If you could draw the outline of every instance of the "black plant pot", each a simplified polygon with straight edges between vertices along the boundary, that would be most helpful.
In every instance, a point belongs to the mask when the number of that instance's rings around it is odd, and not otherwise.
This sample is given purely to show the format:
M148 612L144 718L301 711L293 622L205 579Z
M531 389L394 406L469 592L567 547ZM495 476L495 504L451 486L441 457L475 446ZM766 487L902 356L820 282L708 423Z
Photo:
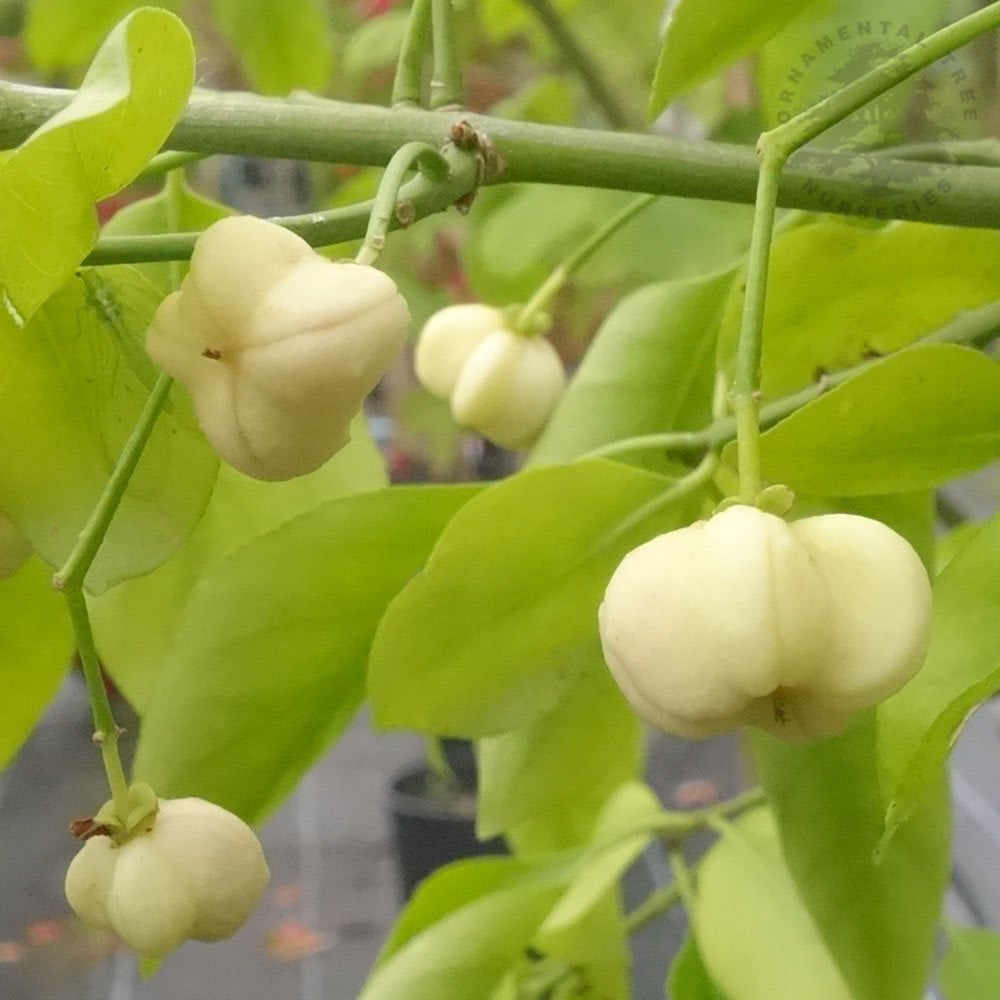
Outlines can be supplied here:
M480 842L475 835L476 796L475 791L475 772L470 749L453 746L445 746L446 758L455 773L455 781L446 781L422 765L404 773L393 782L390 804L402 896L407 901L421 880L445 864L467 857L507 853L502 837Z

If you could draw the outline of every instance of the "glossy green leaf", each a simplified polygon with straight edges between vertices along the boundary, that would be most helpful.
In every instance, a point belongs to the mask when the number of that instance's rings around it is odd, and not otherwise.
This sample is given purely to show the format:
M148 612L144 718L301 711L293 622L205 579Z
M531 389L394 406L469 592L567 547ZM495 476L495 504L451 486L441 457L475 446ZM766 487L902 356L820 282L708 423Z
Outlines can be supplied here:
M532 470L491 487L461 510L445 530L423 573L410 582L391 605L379 629L371 654L369 689L378 723L441 735L488 736L528 724L555 709L582 671L601 660L596 613L607 582L621 558L639 543L693 519L693 499L651 511L644 507L670 487L669 479L615 463L598 461Z
M156 380L156 372L140 341L159 299L158 292L130 267L90 269L58 291L23 331L6 314L0 311L0 367L8 376L0 386L0 509L5 511L44 559L55 567L64 562L97 501ZM194 529L211 494L218 463L196 424L183 393L175 390L151 437L105 541L87 577L87 588L97 593L126 578L148 572L167 559Z
M397 488L330 502L254 540L203 576L185 610L145 712L134 772L164 796L194 794L218 803L248 819L258 819L281 801L312 762L353 716L364 697L365 662L374 629L392 595L421 567L435 539L455 509L473 495L474 487Z
M995 1000L1000 979L1000 934L993 930L954 927L949 929L948 940L949 947L940 965L938 976L944 995L944 1000Z
M667 1000L729 1000L712 980L704 964L695 937L689 936L684 942L676 958L671 966L666 985Z
M929 794L914 821L902 828L878 862L874 856L882 832L885 807L881 792L874 713L866 713L842 736L806 745L789 745L757 733L753 742L758 768L778 821L784 856L800 893L851 992L852 1000L916 1000L924 995L934 948L935 933L950 872L950 811L944 774L938 770L933 794Z
M219 25L239 55L254 89L270 94L285 95L297 88L321 93L329 81L332 68L332 47L331 28L324 5L320 0L283 0L280 4L249 0L212 0L212 8Z
M532 453L531 464L549 464L575 458L603 444L631 436L680 429L698 429L710 421L714 372L715 334L732 275L728 272L700 278L650 285L626 297L606 319Z
M705 967L730 1000L862 1000L848 990L783 861L777 827L768 809L756 809L730 824L699 865L696 897L692 915L693 927Z
M28 561L14 576L0 581L0 687L3 691L0 733L0 771L6 766L34 727L65 674L73 647L72 635L63 600L51 589L51 571L38 560Z
M638 720L621 695L602 661L585 668L568 690L564 699L550 712L529 725L479 742L477 749L478 769L478 834L483 839L506 833L521 850L567 847L587 839L599 810L611 792L625 782L637 778L643 755L644 732Z
M886 798L890 801L886 834L890 837L936 785L938 776L967 717L976 707L1000 689L1000 625L995 612L1000 603L1000 516L982 526L954 557L935 582L931 645L925 665L913 680L878 709L880 751Z
M94 204L124 187L137 175L165 141L185 107L194 79L194 52L189 34L180 20L166 10L143 7L118 24L101 47L74 99L0 163L0 290L7 313L25 323L46 298L66 282L94 244L99 229Z
M514 858L487 858L458 862L437 872L423 883L401 915L359 1000L415 1000L426 997L436 1000L490 1000L510 967L521 959L538 926L566 884L570 866L561 859L532 862Z
M660 56L649 102L649 115L654 118L676 97L762 44L816 2L808 0L714 0L710 9L697 0L670 0Z
M764 477L810 494L856 496L926 489L976 469L1000 456L1000 367L988 357L972 349L950 344L934 344L906 349L879 362L786 418L762 436L761 449Z
M946 324L960 313L994 301L1000 281L1000 232L899 222L877 229L838 219L824 219L787 230L776 241L771 254L762 356L762 389L766 401L790 394L814 382L819 372L832 373L858 365L864 359L894 352ZM719 339L719 362L730 373L738 339L742 305L742 286L735 282L727 304Z
M31 0L26 3L26 19L24 27L24 39L28 55L34 65L45 73L80 66L90 60L104 39L117 23L130 12L145 5L139 0ZM162 8L175 8L180 5L172 0L165 0L155 5Z
M233 212L228 207L200 196L183 183L177 192L168 196L165 190L153 196L127 205L118 211L102 229L104 236L126 236L169 232L173 230L192 232L200 231ZM164 295L173 290L173 265L168 262L157 263L153 262L135 265ZM186 263L175 262L182 278L188 268Z
M380 489L386 482L382 459L368 432L365 417L359 416L352 425L350 443L316 472L289 481L272 483L251 479L226 464L220 465L216 486L200 523L175 556L152 573L126 582L91 602L92 623L104 664L141 715L148 704L159 675L173 645L180 616L198 580L242 546L329 500Z

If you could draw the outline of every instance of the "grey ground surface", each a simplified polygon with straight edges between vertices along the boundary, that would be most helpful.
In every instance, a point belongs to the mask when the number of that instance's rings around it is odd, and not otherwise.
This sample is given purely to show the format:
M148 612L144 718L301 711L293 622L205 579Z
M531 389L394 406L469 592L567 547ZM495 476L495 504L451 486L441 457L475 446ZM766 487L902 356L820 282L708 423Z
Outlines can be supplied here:
M70 817L89 815L105 795L98 759L90 745L90 723L82 685L71 679L19 758L0 779L0 1000L354 1000L399 906L398 882L387 816L391 778L420 758L421 741L405 736L376 737L363 716L315 766L292 798L261 832L274 876L264 903L246 927L231 940L214 946L188 944L172 955L152 981L140 982L134 959L106 936L84 931L72 920L62 893L62 875L77 846L66 830ZM994 765L1000 751L1000 712L988 705L972 719L955 754L956 882L949 909L964 922L1000 927L1000 769ZM665 802L673 806L697 805L700 795L730 796L740 788L741 766L736 743L730 739L700 744L660 739L651 748L650 779ZM660 1000L667 959L684 932L677 917L648 926L635 941L636 982L634 1000ZM660 858L653 857L631 875L625 890L633 903L668 876Z

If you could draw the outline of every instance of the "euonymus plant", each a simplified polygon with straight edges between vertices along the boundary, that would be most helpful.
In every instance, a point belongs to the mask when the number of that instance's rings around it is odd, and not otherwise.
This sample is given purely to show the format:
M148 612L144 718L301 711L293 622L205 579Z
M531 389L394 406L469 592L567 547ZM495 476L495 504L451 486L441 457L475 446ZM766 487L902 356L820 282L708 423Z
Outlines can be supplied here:
M950 863L947 755L966 717L1000 688L1000 520L968 526L938 490L1000 457L1000 371L988 350L1000 332L1000 154L980 123L990 118L983 46L1000 25L1000 3L746 0L416 0L410 5L216 0L208 6L252 93L196 88L193 38L171 9L31 0L24 6L23 44L37 69L78 83L69 90L0 82L0 673L0 766L25 740L76 653L86 677L110 798L72 826L83 844L66 877L67 898L82 921L115 931L150 967L186 941L230 936L260 900L269 871L251 826L274 810L368 699L378 725L475 740L479 765L478 834L506 837L510 855L459 862L429 877L406 907L374 966L362 1000L624 1000L631 995L628 936L673 906L685 909L690 934L663 987L674 1000L918 1000L937 978L951 1000L994 995L1000 937L951 926L943 959L937 944ZM406 361L409 334L418 384L398 421L446 455L461 425L523 456L519 471L500 482L391 487L360 410L368 392ZM645 722L684 739L745 732L756 783L741 797L692 812L665 810L643 781ZM318 180L315 212L263 221L202 198L186 184L192 162L225 153L309 161ZM620 883L635 859L660 839L672 859L673 881L626 913ZM140 713L132 776L126 776L102 666ZM138 184L142 194L101 228L96 206ZM684 841L709 829L718 837L700 860Z

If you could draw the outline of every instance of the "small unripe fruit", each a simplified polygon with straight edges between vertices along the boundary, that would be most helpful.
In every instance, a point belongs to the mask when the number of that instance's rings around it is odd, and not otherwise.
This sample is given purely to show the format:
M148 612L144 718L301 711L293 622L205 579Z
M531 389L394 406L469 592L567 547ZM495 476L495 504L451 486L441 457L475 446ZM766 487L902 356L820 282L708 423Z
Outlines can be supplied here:
M931 587L920 559L906 540L878 521L847 514L822 515L790 523L749 506L734 506L708 520L660 536L630 552L614 572L598 615L605 658L619 686L637 712L659 728L687 738L702 738L750 724L788 741L822 738L841 731L854 713L887 698L913 677L926 656L931 608Z
M147 958L161 958L187 940L216 941L232 936L256 908L270 876L257 836L241 819L221 807L197 798L160 801L158 810L120 845L107 836L92 836L73 860L66 875L65 891L72 908L84 923L115 931L134 951Z
M280 226L249 216L226 218L209 227L196 242L190 269L179 290L163 299L146 337L147 351L163 370L186 385L203 432L220 456L235 468L260 480L284 480L314 471L349 441L349 423L405 342L410 311L391 278L375 268L352 262L332 262L316 253L304 240Z
M488 335L504 328L504 315L499 309L479 303L466 303L443 308L430 317L421 330L414 352L414 368L418 379L428 392L442 399L450 399L462 369L475 349Z
M453 416L458 423L475 430L501 446L515 450L529 447L542 430L567 383L562 362L549 341L539 336L524 336L507 329L502 311L478 304L450 306L434 315L423 328L416 347L415 367L418 378L429 392L450 401Z

